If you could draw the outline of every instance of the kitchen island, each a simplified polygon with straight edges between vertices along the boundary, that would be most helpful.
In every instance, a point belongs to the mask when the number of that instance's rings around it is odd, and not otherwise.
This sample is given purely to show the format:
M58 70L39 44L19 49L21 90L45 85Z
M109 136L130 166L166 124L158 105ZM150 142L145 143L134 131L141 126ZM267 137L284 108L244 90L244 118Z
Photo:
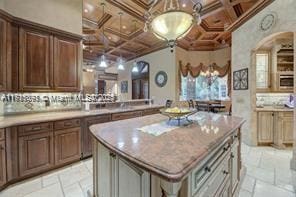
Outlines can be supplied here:
M156 134L144 132L146 130L167 121L167 117L159 114L91 126L90 130L95 138L94 147L94 195L102 197L106 196L133 197L158 197L164 194L169 197L218 196L233 196L237 195L240 178L241 166L240 143L241 145L240 133L240 129L245 120L240 118L200 112L191 117L193 124L188 124L178 127L172 127L162 134Z

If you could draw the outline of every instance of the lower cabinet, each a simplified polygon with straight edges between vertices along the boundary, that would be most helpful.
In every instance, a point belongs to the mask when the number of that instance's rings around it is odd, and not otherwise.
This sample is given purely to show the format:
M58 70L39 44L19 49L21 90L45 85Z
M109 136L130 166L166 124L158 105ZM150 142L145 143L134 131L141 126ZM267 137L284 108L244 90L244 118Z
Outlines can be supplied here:
M273 142L274 121L274 112L258 112L258 143L260 143L264 144L269 143L269 144Z
M285 144L292 144L293 142L293 113L292 111L290 112L258 112L257 128L258 138L258 144L272 144L276 147L281 148L285 148Z
M44 171L54 166L54 151L53 132L44 132L46 133L42 133L24 136L18 138L19 146L19 170L20 176L23 176Z
M91 133L90 132L89 128L91 125L98 124L111 121L111 116L109 115L104 115L100 116L97 116L85 118L85 122L84 120L85 125L83 129L82 140L82 157L84 158L92 155L93 137Z
M0 142L0 187L4 185L5 184L7 180L6 173L6 156L5 145L5 141L3 140L1 141ZM0 128L0 132L2 132L1 130ZM4 134L4 129L3 132Z
M125 196L134 197L150 197L150 173L143 171L137 167L126 161L117 155L112 153L102 145L98 143L97 149L99 156L98 161L95 161L98 170L93 173L97 173L95 177L104 177L94 181L98 183L98 191L94 192L101 196L108 196L127 197ZM101 165L97 166L98 162Z
M282 138L282 143L287 144L292 144L293 142L293 112L279 112L278 115L277 127L277 131Z
M55 146L55 152L54 150L55 156L55 164L58 165L66 163L77 160L79 160L81 156L81 143L80 139L81 139L80 135L81 131L80 127L75 127L77 128L72 128L61 130L56 131L54 132Z

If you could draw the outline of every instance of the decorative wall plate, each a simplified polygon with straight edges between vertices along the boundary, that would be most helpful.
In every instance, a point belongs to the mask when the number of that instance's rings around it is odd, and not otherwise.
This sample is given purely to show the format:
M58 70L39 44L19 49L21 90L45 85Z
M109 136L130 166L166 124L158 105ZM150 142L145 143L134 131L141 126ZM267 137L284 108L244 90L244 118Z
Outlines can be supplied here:
M233 89L236 90L248 90L248 68L240 70L237 71L234 71L233 76Z
M128 81L121 81L121 93L128 93Z
M156 74L155 78L155 82L158 87L164 87L166 85L167 81L167 76L166 72L162 71L160 71Z
M266 31L270 29L271 29L272 25L273 27L276 21L276 15L274 13L270 13L266 15L265 15L261 21L260 24L260 28L262 31Z

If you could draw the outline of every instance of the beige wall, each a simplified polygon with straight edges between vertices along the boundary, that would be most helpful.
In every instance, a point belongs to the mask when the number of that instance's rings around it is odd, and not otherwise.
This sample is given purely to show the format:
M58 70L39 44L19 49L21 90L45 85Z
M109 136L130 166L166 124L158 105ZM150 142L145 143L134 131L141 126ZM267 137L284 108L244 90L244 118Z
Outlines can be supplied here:
M155 97L155 103L164 103L166 99L170 99L175 100L176 98L176 71L175 52L172 54L168 48L137 58L137 61L147 61L150 65L150 98ZM132 93L131 75L132 65L134 62L134 60L127 63L125 71L119 71L118 76L119 99L124 100L128 100L132 98L131 91ZM168 76L168 81L165 87L161 88L155 85L154 79L157 72L162 70L166 72ZM128 93L123 95L120 91L120 85L121 81L128 81Z
M21 18L41 24L63 30L69 32L81 35L82 33L82 0L0 0L0 10L2 8L14 16Z
M227 48L226 48L214 51L187 51L183 49L179 48L177 48L176 53L176 59L178 63L180 60L185 64L189 63L193 66L197 66L201 63L205 64L203 65L208 65L212 63L216 63L217 65L222 66L226 65L227 63L231 58L231 48L229 47Z
M239 28L232 33L232 69L233 71L245 68L249 69L249 90L232 91L233 111L233 115L244 117L247 121L244 125L242 132L242 137L243 141L254 146L257 142L256 120L257 118L255 110L256 106L256 99L255 95L256 87L255 63L252 59L252 51L256 49L263 42L272 36L282 32L296 32L296 14L295 16L296 5L295 0L289 0L281 1L277 0L260 12ZM275 25L268 31L263 32L259 29L262 18L270 12L276 13L278 18ZM294 145L294 156L292 161L292 165L296 170L296 150ZM296 138L296 121L294 121L294 139ZM296 55L296 51L294 51L294 58ZM296 139L293 143L296 144Z

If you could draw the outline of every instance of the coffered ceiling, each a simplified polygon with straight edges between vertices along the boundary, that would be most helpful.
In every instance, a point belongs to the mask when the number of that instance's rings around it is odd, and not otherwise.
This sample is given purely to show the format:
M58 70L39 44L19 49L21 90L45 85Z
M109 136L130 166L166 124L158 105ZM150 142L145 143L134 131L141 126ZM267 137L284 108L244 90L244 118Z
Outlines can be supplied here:
M103 15L101 4L102 0L83 0L83 25L84 43L85 47L83 55L85 60L89 60L98 61L104 50L104 44L107 58L112 61L116 61L118 56L122 55L124 59L129 60L166 47L167 43L157 38L150 32L143 32L144 22L144 12L148 10L154 0L106 0L105 14ZM260 2L265 0L202 0L203 4L202 17L202 22L200 26L194 26L187 36L178 41L178 46L186 50L194 51L215 50L226 47L231 45L231 32L226 30L242 17L242 15L252 9L256 9ZM180 4L185 11L191 12L193 4L191 0L179 0ZM159 3L155 6L154 13L161 12L163 8L164 0L159 0ZM120 36L119 12L123 12L122 21L122 33ZM103 37L102 30L103 24L105 28L105 37Z

